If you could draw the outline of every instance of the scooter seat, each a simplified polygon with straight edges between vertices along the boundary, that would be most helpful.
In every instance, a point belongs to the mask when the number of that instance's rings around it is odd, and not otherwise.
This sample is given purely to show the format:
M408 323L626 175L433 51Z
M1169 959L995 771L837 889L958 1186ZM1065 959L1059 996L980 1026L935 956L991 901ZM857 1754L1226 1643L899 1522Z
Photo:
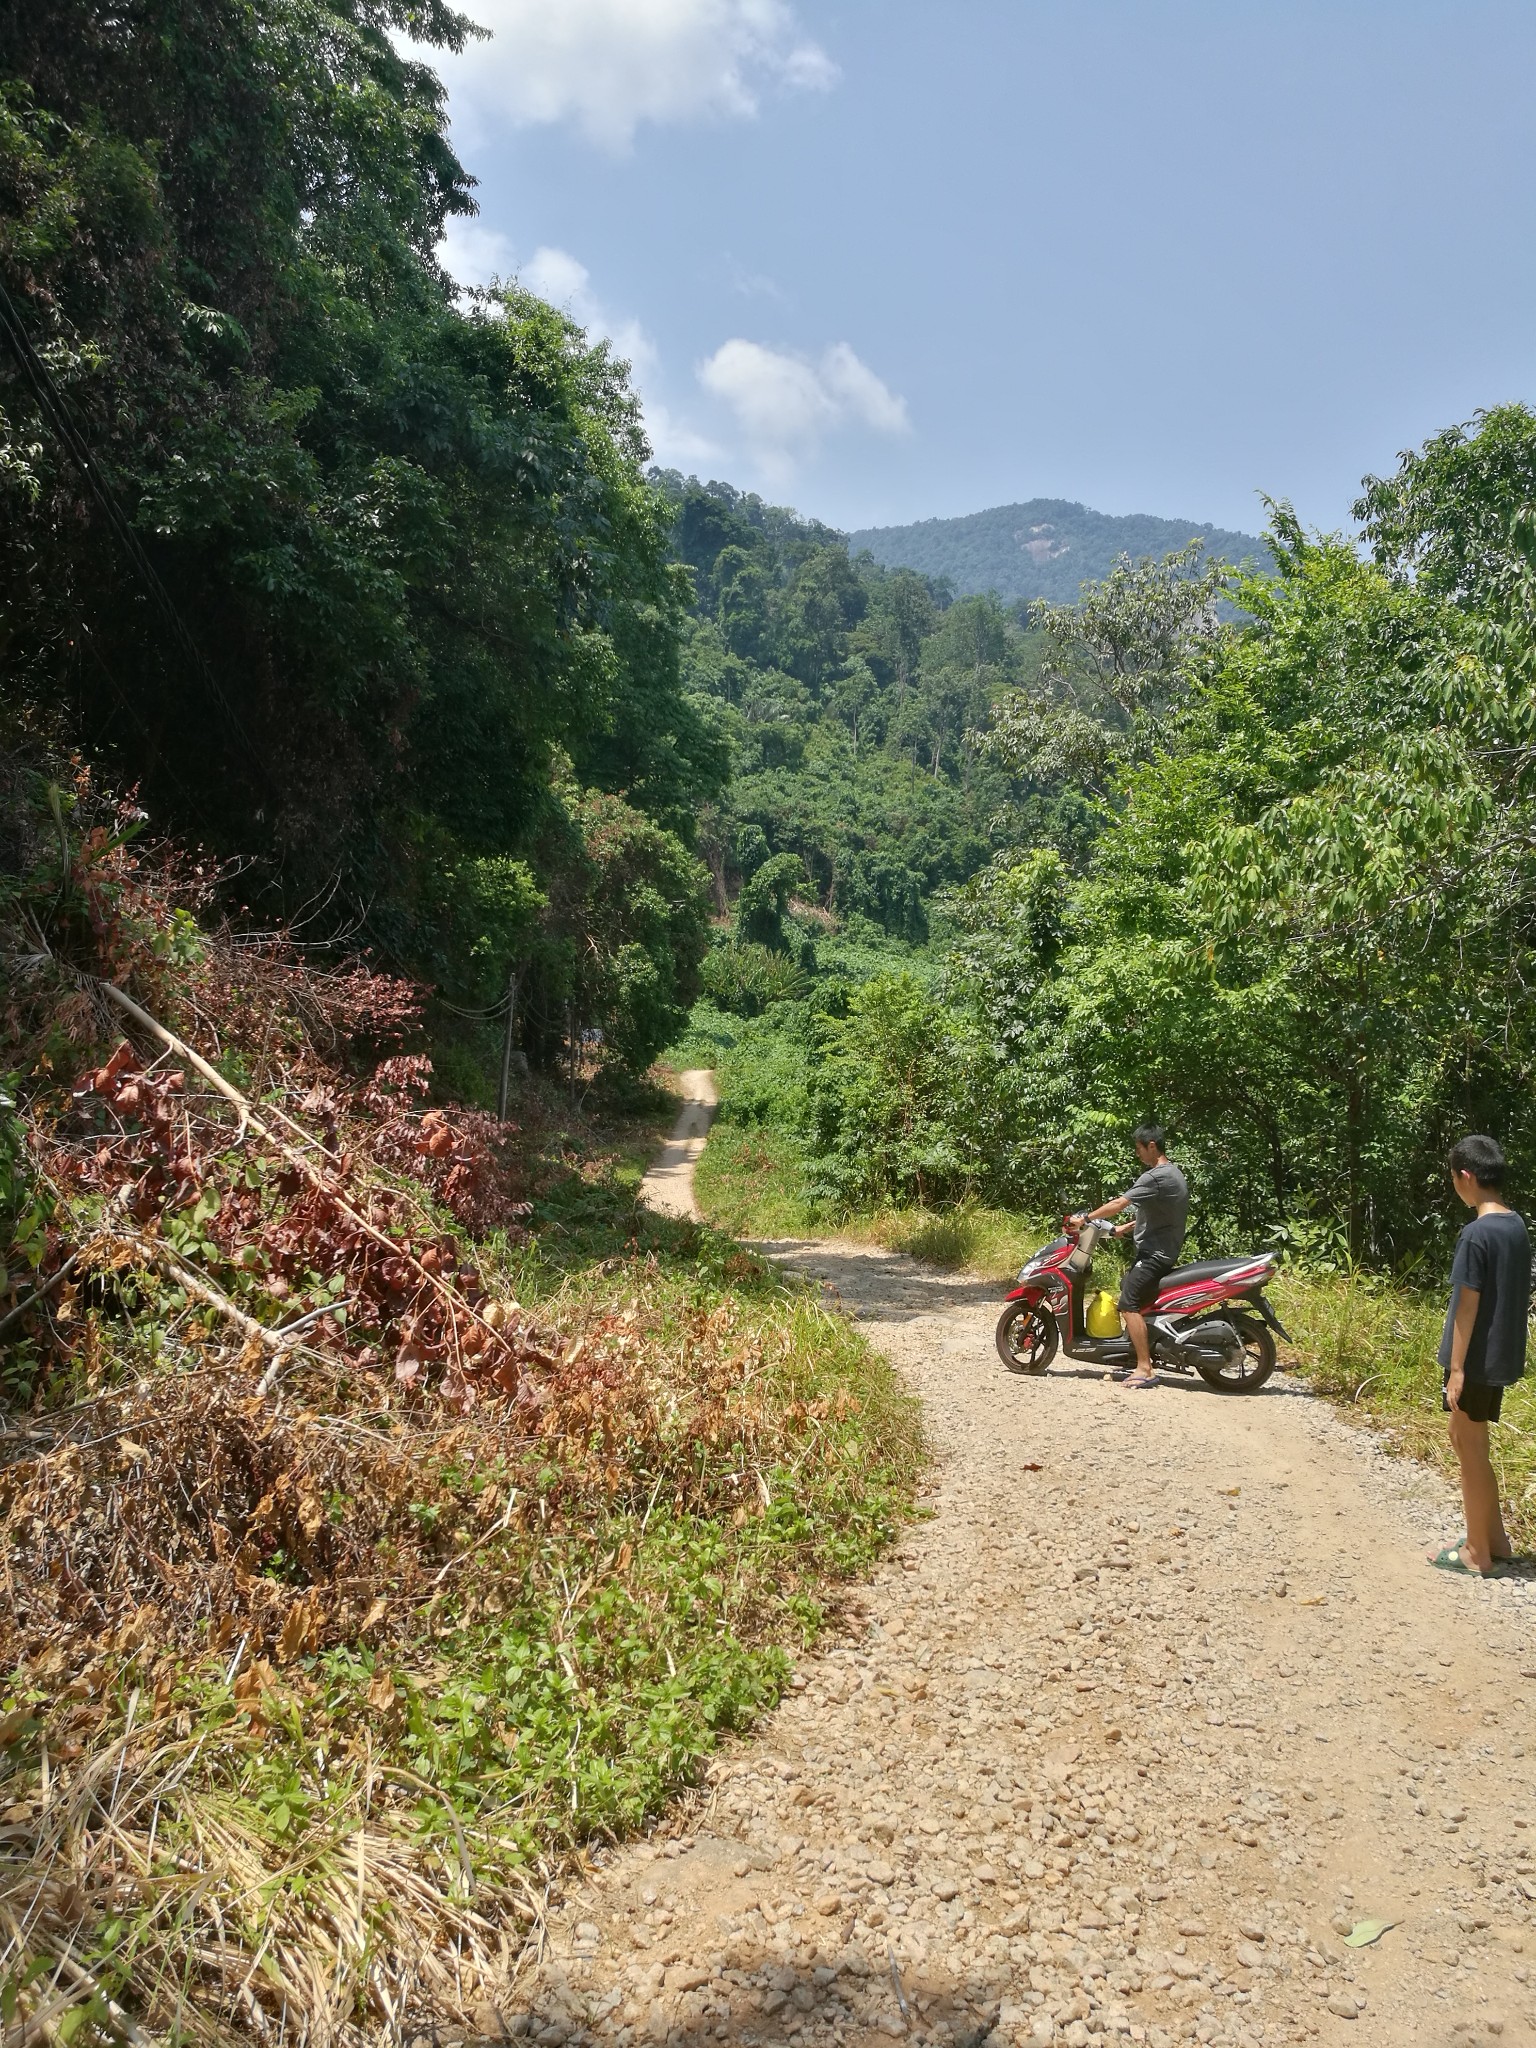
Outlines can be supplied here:
M1252 1264L1254 1254L1246 1258L1226 1258L1188 1265L1170 1270L1159 1282L1159 1291L1203 1280L1218 1279L1239 1268Z

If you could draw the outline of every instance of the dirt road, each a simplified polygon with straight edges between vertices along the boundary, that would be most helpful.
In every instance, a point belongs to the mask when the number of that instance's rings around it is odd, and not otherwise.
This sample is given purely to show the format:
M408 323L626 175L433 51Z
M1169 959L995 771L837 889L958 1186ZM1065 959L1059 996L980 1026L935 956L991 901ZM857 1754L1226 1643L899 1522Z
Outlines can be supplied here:
M765 1249L834 1293L922 1392L937 1459L930 1510L859 1598L848 1631L804 1660L788 1698L755 1735L720 1755L698 1805L649 1842L608 1854L553 1922L546 1959L512 2024L544 2043L878 2044L903 2036L956 2048L1109 2042L1456 2044L1536 2042L1536 1723L1530 1582L1471 1583L1429 1570L1421 1546L1460 1526L1440 1482L1382 1457L1370 1439L1282 1380L1246 1400L1175 1383L1138 1397L1070 1365L1039 1381L1009 1376L991 1349L996 1292L866 1247L808 1242ZM1391 1922L1376 1944L1352 1949L1341 1937L1362 1920Z
M688 1070L678 1076L683 1103L674 1128L656 1161L643 1177L638 1199L656 1212L686 1220L701 1220L694 1193L694 1166L704 1147L718 1098L714 1076L710 1070Z

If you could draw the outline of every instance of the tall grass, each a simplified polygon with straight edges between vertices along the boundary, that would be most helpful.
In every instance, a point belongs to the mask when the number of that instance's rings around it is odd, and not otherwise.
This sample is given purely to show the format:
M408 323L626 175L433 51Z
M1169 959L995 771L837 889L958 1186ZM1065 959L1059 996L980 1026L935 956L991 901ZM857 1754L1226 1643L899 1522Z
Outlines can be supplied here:
M1012 1212L973 1205L942 1211L914 1207L851 1213L817 1199L807 1181L803 1155L792 1137L773 1124L716 1123L696 1171L696 1191L702 1211L714 1226L744 1239L767 1239L822 1234L882 1245L944 1269L1000 1280L1011 1276L1026 1257L1051 1233L1044 1225Z
M1396 1451L1427 1463L1454 1479L1456 1467L1441 1406L1441 1374L1438 1353L1446 1306L1444 1296L1368 1273L1291 1270L1282 1275L1274 1291L1277 1309L1295 1341L1294 1370L1320 1393L1363 1424L1377 1430ZM1536 1548L1536 1375L1505 1393L1501 1422L1489 1430L1511 1534L1519 1548Z
M806 1186L801 1153L792 1138L774 1126L717 1122L695 1172L695 1193L702 1211L713 1227L748 1240L796 1237L827 1233L829 1220Z
M977 1206L940 1212L924 1209L886 1210L848 1221L847 1234L905 1253L944 1270L960 1271L1000 1283L1013 1277L1019 1267L1052 1232L1013 1212Z

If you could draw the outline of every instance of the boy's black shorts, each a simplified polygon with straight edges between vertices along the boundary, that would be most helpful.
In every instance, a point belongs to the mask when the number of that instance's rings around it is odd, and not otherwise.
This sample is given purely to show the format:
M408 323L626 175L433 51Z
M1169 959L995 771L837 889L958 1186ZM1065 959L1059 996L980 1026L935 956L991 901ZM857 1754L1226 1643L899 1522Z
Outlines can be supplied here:
M1134 1260L1123 1276L1117 1305L1122 1312L1128 1310L1141 1311L1154 1302L1161 1283L1167 1273L1173 1269L1174 1261L1164 1255L1155 1254Z
M1505 1389L1501 1386L1466 1380L1463 1384L1459 1405L1460 1412L1471 1420L1486 1423L1497 1422L1500 1418L1502 1399ZM1450 1413L1450 1405L1443 1389L1442 1396L1442 1411Z

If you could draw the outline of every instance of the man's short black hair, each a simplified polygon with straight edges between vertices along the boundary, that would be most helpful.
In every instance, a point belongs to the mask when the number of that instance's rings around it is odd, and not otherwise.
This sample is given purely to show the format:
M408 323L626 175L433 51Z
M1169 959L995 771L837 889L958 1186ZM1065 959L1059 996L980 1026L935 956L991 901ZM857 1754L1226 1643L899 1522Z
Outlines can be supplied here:
M1448 1162L1451 1172L1470 1174L1479 1185L1496 1189L1502 1188L1506 1169L1506 1158L1498 1142L1490 1136L1474 1134L1457 1141L1450 1150Z
M1149 1145L1165 1155L1167 1150L1165 1129L1161 1126L1154 1124L1145 1124L1136 1128L1133 1134L1133 1142L1138 1145Z

